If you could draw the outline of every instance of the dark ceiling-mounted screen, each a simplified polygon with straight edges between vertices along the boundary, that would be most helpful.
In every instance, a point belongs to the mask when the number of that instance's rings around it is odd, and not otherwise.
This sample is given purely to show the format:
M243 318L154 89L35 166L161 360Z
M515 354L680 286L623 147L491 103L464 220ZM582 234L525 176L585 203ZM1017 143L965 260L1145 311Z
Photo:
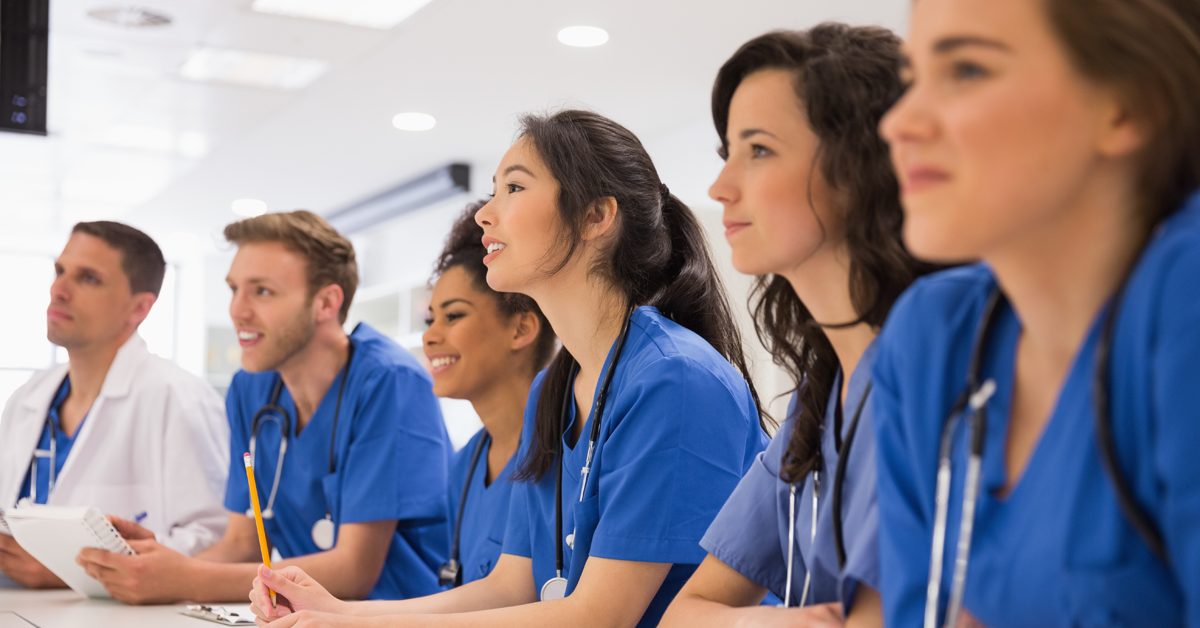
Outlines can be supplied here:
M49 0L0 0L0 130L46 135Z

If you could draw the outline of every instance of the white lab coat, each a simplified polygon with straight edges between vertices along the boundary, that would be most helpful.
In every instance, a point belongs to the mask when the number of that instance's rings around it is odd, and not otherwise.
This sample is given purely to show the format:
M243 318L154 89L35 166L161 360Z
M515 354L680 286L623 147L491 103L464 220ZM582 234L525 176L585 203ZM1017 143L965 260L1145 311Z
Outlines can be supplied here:
M119 350L65 462L47 502L52 505L92 506L105 513L132 520L141 513L147 513L141 524L155 533L161 544L191 556L222 537L228 516L222 504L229 465L229 427L221 398L210 385L171 362L149 352L144 341L135 333ZM36 374L10 397L0 420L0 507L13 508L30 467L32 454L43 431L49 407L69 368L64 364Z

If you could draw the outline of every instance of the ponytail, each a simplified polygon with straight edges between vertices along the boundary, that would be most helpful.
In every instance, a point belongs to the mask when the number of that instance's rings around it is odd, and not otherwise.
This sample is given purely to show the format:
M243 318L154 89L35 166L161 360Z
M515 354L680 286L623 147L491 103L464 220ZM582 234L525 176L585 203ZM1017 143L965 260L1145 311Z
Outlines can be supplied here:
M597 199L615 197L620 218L617 234L591 272L602 276L626 296L628 304L653 306L666 317L699 335L740 371L747 381L765 431L769 420L763 412L744 357L741 337L706 243L703 230L694 214L659 181L657 172L639 140L625 128L592 112L569 110L546 116L525 116L522 137L528 137L559 185L558 211L565 228L566 257L557 268L561 268L577 248L585 214ZM545 374L535 410L534 435L513 479L520 481L540 481L554 465L557 441L561 436L560 411L571 392L569 378L573 358L565 348L561 349Z

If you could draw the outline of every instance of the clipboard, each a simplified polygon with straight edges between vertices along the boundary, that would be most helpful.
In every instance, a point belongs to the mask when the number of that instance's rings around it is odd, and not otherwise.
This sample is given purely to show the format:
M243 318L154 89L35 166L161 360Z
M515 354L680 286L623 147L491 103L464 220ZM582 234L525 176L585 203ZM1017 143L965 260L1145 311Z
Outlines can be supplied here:
M250 609L250 605L238 606L223 606L189 605L181 614L191 617L208 621L227 626L255 626L255 616Z

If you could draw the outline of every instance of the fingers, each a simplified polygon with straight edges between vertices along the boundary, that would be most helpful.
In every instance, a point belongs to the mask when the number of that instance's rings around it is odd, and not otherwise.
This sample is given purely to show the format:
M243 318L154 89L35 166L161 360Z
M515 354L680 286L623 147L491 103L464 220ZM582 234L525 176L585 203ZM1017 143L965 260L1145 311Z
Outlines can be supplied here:
M93 548L85 548L81 550L76 559L76 563L86 568L89 566L85 563L90 563L102 568L111 569L120 569L125 567L130 557L125 556L104 550Z
M300 568L292 566L276 571L272 570L261 564L258 568L259 577L265 586L278 593L294 599L305 597L305 586L296 582L308 579Z
M107 519L111 522L121 536L128 540L150 540L156 538L154 533L138 524L113 515L106 515Z

